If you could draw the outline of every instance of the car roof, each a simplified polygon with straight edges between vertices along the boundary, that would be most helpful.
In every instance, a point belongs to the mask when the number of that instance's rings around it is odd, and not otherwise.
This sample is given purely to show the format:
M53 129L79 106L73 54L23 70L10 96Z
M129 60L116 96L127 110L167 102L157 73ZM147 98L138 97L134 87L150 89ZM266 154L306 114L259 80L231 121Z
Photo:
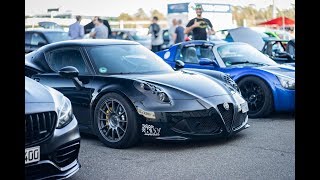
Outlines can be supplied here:
M111 45L119 45L128 44L135 45L139 45L139 43L134 41L125 40L113 39L81 39L77 40L68 40L52 43L44 46L39 49L45 49L57 47L64 46L94 46Z
M65 32L65 31L58 29L52 29L38 28L34 28L30 29L26 29L25 32Z
M116 31L125 32L136 32L139 30L133 29L121 29L113 28L112 31Z

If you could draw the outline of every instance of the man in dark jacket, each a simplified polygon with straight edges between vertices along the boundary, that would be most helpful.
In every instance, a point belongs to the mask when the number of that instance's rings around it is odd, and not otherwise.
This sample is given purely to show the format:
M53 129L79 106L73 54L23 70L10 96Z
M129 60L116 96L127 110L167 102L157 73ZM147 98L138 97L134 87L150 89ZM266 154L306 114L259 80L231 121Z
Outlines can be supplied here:
M191 19L188 23L184 32L184 33L188 35L192 30L193 36L192 40L207 40L207 35L215 34L215 32L211 23L210 20L202 17L202 10L203 12L202 6L201 4L197 4L195 8L197 16L196 18Z

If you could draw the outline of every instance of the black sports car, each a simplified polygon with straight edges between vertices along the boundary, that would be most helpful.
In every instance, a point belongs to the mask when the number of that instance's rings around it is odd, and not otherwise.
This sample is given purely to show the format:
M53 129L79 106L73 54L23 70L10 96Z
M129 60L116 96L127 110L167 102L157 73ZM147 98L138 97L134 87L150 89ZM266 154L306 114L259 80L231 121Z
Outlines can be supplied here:
M158 56L137 42L122 40L76 40L53 43L45 46L25 56L25 74L30 77L61 92L71 100L75 115L79 121L80 131L95 133L105 145L114 148L124 148L134 145L141 137L165 140L183 140L214 137L229 136L249 126L247 114L248 108L247 103L237 91L228 83L230 79L223 77L219 79L206 75L197 74L190 71L175 71Z
M25 76L25 179L62 179L70 177L78 171L80 167L78 160L78 156L80 145L80 137L78 124L77 120L73 114L70 100L54 89L49 87L44 86Z

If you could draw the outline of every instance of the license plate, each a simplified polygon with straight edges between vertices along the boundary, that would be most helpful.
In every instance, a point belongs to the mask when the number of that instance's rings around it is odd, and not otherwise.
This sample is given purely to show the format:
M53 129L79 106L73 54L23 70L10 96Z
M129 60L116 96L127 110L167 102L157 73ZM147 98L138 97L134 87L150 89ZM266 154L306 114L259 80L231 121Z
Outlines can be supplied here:
M248 105L248 103L246 102L241 104L242 113L244 113L248 111L249 110Z
M40 161L40 146L37 146L33 147L25 149L25 164L28 164L34 162Z

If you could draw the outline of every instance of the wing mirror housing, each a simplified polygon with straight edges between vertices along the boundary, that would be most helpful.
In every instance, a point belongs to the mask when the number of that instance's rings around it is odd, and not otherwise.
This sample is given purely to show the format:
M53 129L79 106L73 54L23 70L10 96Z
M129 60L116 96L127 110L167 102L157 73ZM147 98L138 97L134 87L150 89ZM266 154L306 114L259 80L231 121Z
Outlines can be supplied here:
M216 62L215 61L208 58L201 58L199 61L199 65L209 65L218 66Z
M62 68L59 71L59 75L63 77L72 79L72 80L75 85L77 89L81 89L83 87L83 83L78 79L79 72L78 69L72 66L66 66Z
M46 42L40 41L42 42L38 42L37 46L38 44L38 47L41 47L47 44Z
M178 70L184 68L185 65L183 61L179 60L176 60L175 65L175 70Z

